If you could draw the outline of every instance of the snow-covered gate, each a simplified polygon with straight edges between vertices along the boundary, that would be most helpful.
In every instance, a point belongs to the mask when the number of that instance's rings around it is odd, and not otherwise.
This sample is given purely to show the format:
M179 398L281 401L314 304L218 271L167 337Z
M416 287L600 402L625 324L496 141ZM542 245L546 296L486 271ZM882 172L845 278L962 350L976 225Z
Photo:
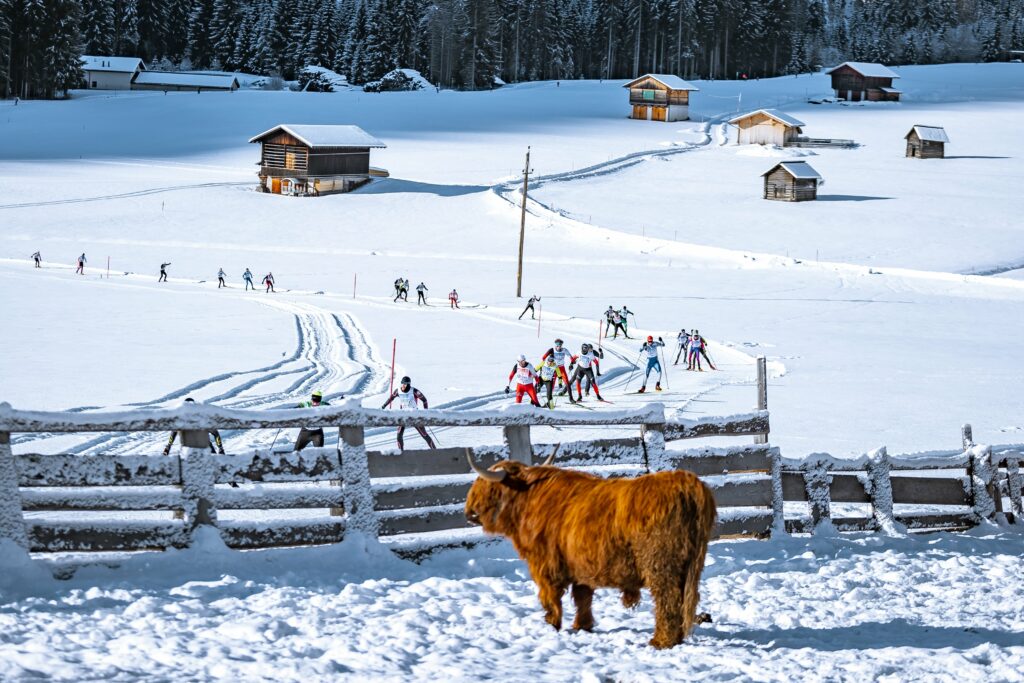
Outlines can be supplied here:
M778 451L764 444L687 451L670 449L671 442L709 436L754 436L763 441L769 430L768 411L694 421L667 419L661 403L631 411L551 411L522 406L500 411L382 411L347 403L317 410L240 411L190 403L175 409L102 414L21 412L0 403L0 535L34 551L118 551L187 546L198 528L215 526L228 546L246 548L338 542L349 529L395 542L395 548L415 553L429 546L480 541L479 530L468 528L462 511L466 493L474 478L465 454L487 465L505 457L539 463L557 447L559 464L587 469L609 477L685 467L696 472L713 488L721 512L718 535L764 535L781 524L781 507L772 503L779 484ZM11 454L10 433L165 432L180 431L181 453L172 456L152 455ZM504 445L392 453L367 451L363 440L366 428L415 426L498 427L503 431ZM338 447L308 448L300 453L255 452L218 456L208 450L208 430L297 428L310 423L339 425ZM637 431L635 436L554 444L531 444L530 427L579 427L584 426ZM237 511L264 513L248 518ZM281 515L267 520L268 510Z

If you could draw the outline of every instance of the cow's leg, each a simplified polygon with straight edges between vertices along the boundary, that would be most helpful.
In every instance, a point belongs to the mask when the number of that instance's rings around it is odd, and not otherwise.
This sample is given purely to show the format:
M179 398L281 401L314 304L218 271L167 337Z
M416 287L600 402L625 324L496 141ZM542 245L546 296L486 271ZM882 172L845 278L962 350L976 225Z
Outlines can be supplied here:
M641 599L641 592L639 588L625 588L622 590L621 601L623 606L629 609L636 607L639 603Z
M674 576L669 573L662 573L653 578L649 585L655 604L655 629L654 636L650 642L652 646L659 649L670 648L682 642L684 635L684 598L681 583L678 576Z
M592 610L593 587L580 584L573 584L572 589L572 596L576 609L576 616L572 627L577 630L591 631L593 629L594 621Z
M539 599L546 615L544 619L557 630L561 630L562 618L562 607L561 600L566 587L546 580L537 580L539 591Z
M710 614L705 612L698 614L697 609L700 600L699 583L705 560L705 552L699 552L686 566L682 582L682 588L684 592L683 617L683 638L688 637L695 625L702 623L710 623L712 619Z

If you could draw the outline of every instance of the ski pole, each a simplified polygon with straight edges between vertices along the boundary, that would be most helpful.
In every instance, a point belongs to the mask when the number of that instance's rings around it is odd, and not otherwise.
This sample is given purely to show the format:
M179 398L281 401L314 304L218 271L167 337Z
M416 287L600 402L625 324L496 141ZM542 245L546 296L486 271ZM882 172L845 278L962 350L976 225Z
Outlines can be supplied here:
M425 428L429 434L430 434L434 441L437 446L440 447L440 442L436 435L436 433L429 427Z
M625 385L623 390L628 389L628 387L634 374L638 368L638 363L642 354L642 349L638 354L636 361L635 360L633 364L633 368Z
M281 432L283 428L279 428L275 434L274 438L272 441L270 448L270 452L273 453L273 448L275 444L277 439Z
M659 350L662 356L662 371L664 376L665 384L665 388L668 389L669 385L667 363L665 358L664 347L660 347Z

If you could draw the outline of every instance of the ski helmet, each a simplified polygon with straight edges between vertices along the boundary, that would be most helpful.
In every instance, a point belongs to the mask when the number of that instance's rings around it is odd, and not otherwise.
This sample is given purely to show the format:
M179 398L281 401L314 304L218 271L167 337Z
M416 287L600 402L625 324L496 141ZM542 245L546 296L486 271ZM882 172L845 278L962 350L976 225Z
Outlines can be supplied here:
M405 385L409 385L411 384L411 380L409 376L403 376L400 381L400 384Z
M555 339L554 341L554 345L556 346L560 346L564 343L562 339Z
M315 400L321 400L323 396L321 391L319 390L315 390L314 392L313 390L311 397Z
M550 363L554 363L556 362L554 357L553 355L546 357L546 362Z
M184 399L184 402L191 403L195 403L195 401L193 398L189 397Z
M525 354L520 354L518 357L518 362L527 362L527 358Z
M591 347L589 343L583 343L581 347L581 348L584 354L585 353L591 349Z
M653 342L653 337L652 335L648 335L647 338L647 342Z

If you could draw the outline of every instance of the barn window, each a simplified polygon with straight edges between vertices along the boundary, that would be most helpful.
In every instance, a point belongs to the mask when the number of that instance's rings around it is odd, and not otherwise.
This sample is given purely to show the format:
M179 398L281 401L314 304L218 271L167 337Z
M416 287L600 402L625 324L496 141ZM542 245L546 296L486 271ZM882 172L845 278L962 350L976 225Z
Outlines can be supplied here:
M652 101L655 100L655 95L656 91L652 89L642 89L642 96L644 100L648 100Z
M295 152L291 151L287 151L285 157L285 168L291 170L295 169L295 161L296 157Z

